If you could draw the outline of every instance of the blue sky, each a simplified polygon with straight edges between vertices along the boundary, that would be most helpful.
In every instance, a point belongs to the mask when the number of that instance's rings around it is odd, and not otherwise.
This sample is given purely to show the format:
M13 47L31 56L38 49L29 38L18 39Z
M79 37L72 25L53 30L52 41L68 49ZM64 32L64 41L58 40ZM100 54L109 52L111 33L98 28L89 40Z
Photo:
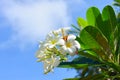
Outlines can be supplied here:
M81 17L85 18L87 8L94 6L98 7L101 11L105 5L112 5L113 0L0 0L0 80L61 80L64 78L74 77L76 75L76 71L73 69L69 69L55 68L54 73L50 73L46 75L43 74L43 67L42 63L38 63L36 62L35 53L37 51L38 47L38 43L40 40L44 40L46 34L51 30L57 29L60 27L66 27L72 25L70 24L75 24L76 26L76 21L77 17Z

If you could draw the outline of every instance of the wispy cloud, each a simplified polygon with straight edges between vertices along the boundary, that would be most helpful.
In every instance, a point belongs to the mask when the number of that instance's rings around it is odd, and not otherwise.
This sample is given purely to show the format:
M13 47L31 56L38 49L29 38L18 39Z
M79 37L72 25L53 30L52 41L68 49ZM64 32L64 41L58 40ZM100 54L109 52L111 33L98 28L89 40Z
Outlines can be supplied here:
M46 1L38 1L31 3L27 3L12 1L5 1L7 2L6 4L3 0L4 5L1 6L2 10L1 8L3 15L4 13L4 17L6 17L11 24L11 28L17 33L15 34L10 35L13 37L13 36L17 38L19 38L19 40L24 41L25 41L25 40L34 42L45 36L47 32L55 28L62 26L67 26L69 21L69 18L67 14L67 8L66 4L62 1L56 1L52 2Z
M9 26L12 28L13 32L13 34L11 34L11 39L9 39L9 41L6 42L10 42L17 41L20 43L27 42L33 42L33 43L41 39L42 38L44 38L47 33L51 30L55 29L59 27L65 26L69 26L70 24L71 18L68 10L71 5L70 6L68 5L72 3L71 2L63 0L35 0L37 1L29 0L1 0L0 5L0 11L4 17L8 21L5 23L9 22L10 24ZM71 0L72 2L74 1L72 0ZM76 0L78 1L80 0Z

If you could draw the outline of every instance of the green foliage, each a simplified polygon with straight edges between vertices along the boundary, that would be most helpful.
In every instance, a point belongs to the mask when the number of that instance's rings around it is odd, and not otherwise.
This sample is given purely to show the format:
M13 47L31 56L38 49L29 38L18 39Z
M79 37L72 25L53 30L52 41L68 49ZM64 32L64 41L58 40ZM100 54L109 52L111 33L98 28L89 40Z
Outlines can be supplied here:
M118 6L120 6L120 0L114 0L114 1L113 5Z
M99 9L95 7L92 7L88 9L86 14L87 20L89 25L97 27L98 26L99 27L100 26L101 28L102 24L100 23L102 23L102 19Z
M87 21L82 18L78 18L77 21L77 22L79 26L79 27L83 27L83 28L87 26L88 25Z
M79 18L78 17L77 22L81 29L80 30L79 38L78 36L76 39L80 44L81 45L81 49L78 52L78 53L80 57L76 59L71 62L67 62L61 63L59 67L69 68L73 68L78 69L81 71L82 71L79 77L79 80L104 80L109 79L113 80L119 78L120 78L120 22L118 21L117 20L115 13L112 7L108 5L109 6L104 7L104 8L101 14L99 10L99 9L95 7L92 7L87 10L86 16L87 20L82 19L84 18ZM65 79L67 80L77 80L77 77L76 79L72 79ZM116 2L119 2L119 0L116 0ZM110 75L113 73L115 73L114 75Z

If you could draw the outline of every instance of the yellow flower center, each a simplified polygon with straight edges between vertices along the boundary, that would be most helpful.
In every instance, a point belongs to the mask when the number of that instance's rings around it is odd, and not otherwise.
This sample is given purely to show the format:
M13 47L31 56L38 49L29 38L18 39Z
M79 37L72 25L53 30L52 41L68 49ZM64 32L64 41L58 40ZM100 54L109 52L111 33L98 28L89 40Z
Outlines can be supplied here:
M55 44L57 41L56 40L52 40L51 43L51 44Z
M66 47L70 48L72 45L70 42L66 42Z

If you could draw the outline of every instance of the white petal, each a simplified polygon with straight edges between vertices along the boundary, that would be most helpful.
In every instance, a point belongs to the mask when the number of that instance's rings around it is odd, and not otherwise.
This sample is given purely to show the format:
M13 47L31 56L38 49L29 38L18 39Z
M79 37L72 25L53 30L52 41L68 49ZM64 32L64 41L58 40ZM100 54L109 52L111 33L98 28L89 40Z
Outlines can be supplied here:
M71 34L69 35L68 36L67 41L74 41L76 38L76 36Z
M52 70L54 67L54 59L52 60L51 58L43 61L44 65L44 69L45 73L47 73L51 71L52 71Z
M61 54L66 55L66 51L61 48L59 50Z
M60 33L61 35L61 29L57 29L59 30L55 30L52 32L59 35Z
M55 58L54 67L57 67L60 63L59 58Z
M52 45L52 44L48 46L48 48L52 48L56 45Z
M80 45L78 41L74 41L73 44L77 49L80 49Z
M39 58L39 56L43 55L44 53L44 51L40 49L36 52L36 57Z
M59 39L57 43L59 45L65 45L65 41L63 39Z
M73 45L70 49L74 52L76 52L76 47L74 46Z
M67 47L66 46L62 46L61 48L63 51L67 51Z
M67 50L69 50L69 54L72 56L74 56L76 51L77 50L75 46L72 46L72 47Z
M66 55L67 51L66 53L67 50L67 47L66 46L62 46L59 50L61 54Z
M66 52L70 54L73 54L74 52L75 51L71 51L73 50L69 48L68 47Z

